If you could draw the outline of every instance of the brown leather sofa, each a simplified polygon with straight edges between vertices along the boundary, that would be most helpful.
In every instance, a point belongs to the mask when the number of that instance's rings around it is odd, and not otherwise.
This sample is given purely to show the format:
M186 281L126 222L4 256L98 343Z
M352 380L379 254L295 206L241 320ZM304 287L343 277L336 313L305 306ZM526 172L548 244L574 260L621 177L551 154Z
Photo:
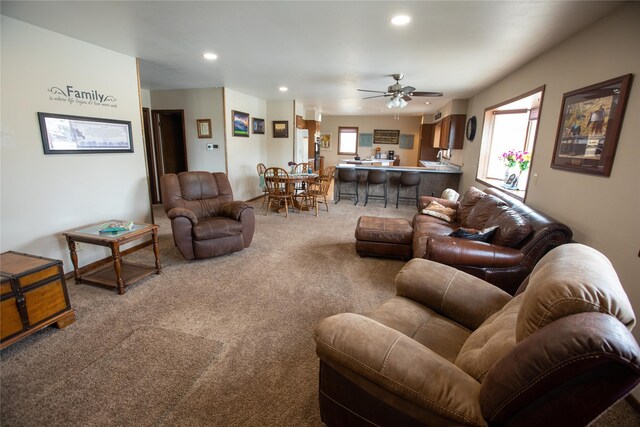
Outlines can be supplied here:
M531 271L540 258L553 248L571 241L572 235L570 228L551 217L535 210L516 199L498 190L490 188L484 191L471 187L458 202L431 197L420 197L420 212L413 218L413 257L424 258L452 266L491 283L512 294L516 291L517 287ZM462 227L480 230L492 226L499 226L489 243L449 236L449 234ZM433 200L456 211L455 219L451 222L438 218L420 213Z
M234 201L231 187L226 174L197 171L174 174L164 174L160 179L163 207L171 221L174 241L184 258L188 260L213 257L242 250L251 244L255 228L255 218L253 208L241 201Z
M377 425L382 426L488 426L584 426L633 389L640 381L640 348L630 332L635 323L635 317L628 299L611 264L604 255L584 245L572 243L555 248L541 259L515 297L484 281L448 266L422 259L412 259L396 276L397 295L367 314L342 313L322 320L315 330L316 352L320 359L320 408L322 419L329 426Z

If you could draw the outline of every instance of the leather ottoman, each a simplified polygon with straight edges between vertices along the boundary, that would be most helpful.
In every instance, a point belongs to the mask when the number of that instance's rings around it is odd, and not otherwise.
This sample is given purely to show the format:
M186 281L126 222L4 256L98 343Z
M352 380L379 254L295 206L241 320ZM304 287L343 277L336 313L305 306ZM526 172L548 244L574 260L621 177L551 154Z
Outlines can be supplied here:
M356 243L356 251L361 256L374 256L407 259L412 259L412 250L413 230L409 220L402 218L391 218L381 217L361 216L358 220L357 226L355 231Z

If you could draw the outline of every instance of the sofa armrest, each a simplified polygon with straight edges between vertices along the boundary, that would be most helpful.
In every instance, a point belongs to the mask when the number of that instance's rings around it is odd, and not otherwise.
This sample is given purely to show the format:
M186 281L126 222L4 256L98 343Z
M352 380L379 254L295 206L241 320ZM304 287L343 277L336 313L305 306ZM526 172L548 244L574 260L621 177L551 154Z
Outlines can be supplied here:
M229 218L239 221L242 214L245 209L253 209L246 202L240 201L231 201L223 203L220 207L219 216L223 216Z
M419 209L420 211L425 208L433 201L435 201L446 207L456 209L457 211L459 203L457 201L453 201L432 196L421 196L419 200Z
M185 217L190 221L192 225L198 224L198 219L194 212L188 209L184 208L180 208L176 207L171 209L167 212L167 216L171 221L179 217Z
M450 420L450 424L487 425L481 414L479 403L480 384L455 365L409 337L395 330L366 317L357 314L343 313L322 320L315 329L316 352L321 359L336 369L347 370L373 383L391 395L389 400L405 399L444 419Z
M444 264L418 258L414 258L405 265L397 275L395 281L397 289L397 295L411 299L457 322L471 330L477 329L486 319L499 310L512 299L510 295L493 285L471 275Z
M516 266L522 262L525 256L520 250L479 241L475 241L456 237L444 236L435 236L427 239L426 248L424 258L449 265L462 265L467 266L500 268Z
M523 413L528 425L548 425L557 422L557 408L565 408L568 412L565 416L576 425L585 425L607 408L630 391L640 380L640 348L630 331L612 315L592 312L567 316L549 324L518 343L516 347L496 362L488 372L483 381L480 400L484 416L493 425L518 425L523 422ZM583 401L588 396L588 405L574 403ZM536 411L526 411L525 407L535 407Z

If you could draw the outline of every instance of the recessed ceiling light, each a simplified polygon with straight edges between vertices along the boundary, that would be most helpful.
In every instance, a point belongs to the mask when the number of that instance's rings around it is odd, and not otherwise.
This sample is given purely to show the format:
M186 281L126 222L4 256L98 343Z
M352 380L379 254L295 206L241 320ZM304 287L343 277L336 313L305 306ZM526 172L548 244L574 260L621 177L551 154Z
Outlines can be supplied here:
M427 105L430 105L432 103L428 101L424 103Z
M405 25L409 23L411 19L408 15L397 15L392 18L391 21L392 24L397 26L401 26Z
M288 88L284 86L280 86L282 87L279 87L279 91L284 92L288 91Z
M203 54L203 57L208 60L216 60L218 57L219 56L213 53L208 53L210 52Z

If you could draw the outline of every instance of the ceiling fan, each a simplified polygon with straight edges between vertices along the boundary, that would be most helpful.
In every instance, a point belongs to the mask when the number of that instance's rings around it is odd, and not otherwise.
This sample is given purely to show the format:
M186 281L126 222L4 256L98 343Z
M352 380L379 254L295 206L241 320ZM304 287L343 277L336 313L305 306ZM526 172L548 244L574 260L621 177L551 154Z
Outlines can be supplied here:
M411 99L411 96L424 97L438 97L444 94L440 92L431 92L417 91L413 86L403 86L398 82L403 78L403 74L392 74L391 76L396 82L395 84L388 86L387 91L380 91L361 89L356 90L364 92L380 93L382 95L375 95L363 98L363 99L367 99L379 97L392 97L386 104L388 108L397 107L404 108Z

